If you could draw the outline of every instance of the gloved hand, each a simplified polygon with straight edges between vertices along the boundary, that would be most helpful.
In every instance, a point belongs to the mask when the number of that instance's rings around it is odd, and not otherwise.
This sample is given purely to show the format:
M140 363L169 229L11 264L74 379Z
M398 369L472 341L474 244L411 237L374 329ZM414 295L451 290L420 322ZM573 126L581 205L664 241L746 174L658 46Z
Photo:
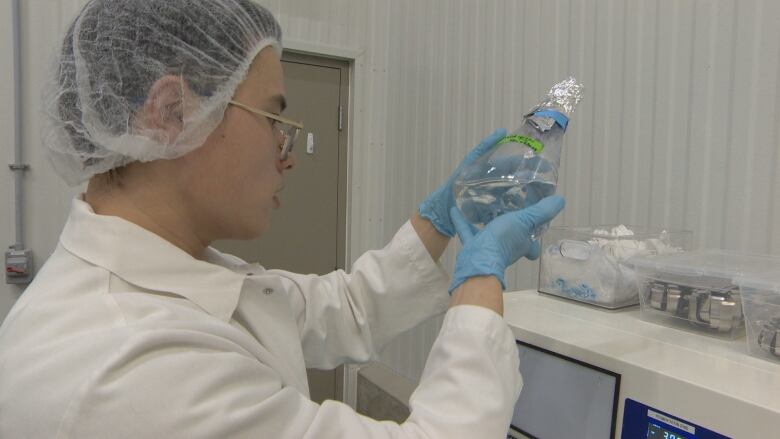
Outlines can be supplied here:
M454 236L455 230L450 215L450 210L455 204L453 192L453 185L454 181L461 169L475 161L483 154L493 147L499 141L506 136L506 130L502 129L498 129L486 137L473 149L469 152L458 167L451 175L448 180L428 196L419 206L419 212L421 217L428 219L439 232L444 235L450 237Z
M463 244L463 248L457 257L453 280L449 289L450 293L470 277L494 275L505 289L504 275L506 269L520 258L525 257L531 260L538 258L541 250L539 241L531 239L531 235L534 230L552 220L564 208L565 202L562 196L554 195L543 199L528 208L503 214L486 225L484 229L475 233L476 229L468 223L456 207L451 208L452 221Z

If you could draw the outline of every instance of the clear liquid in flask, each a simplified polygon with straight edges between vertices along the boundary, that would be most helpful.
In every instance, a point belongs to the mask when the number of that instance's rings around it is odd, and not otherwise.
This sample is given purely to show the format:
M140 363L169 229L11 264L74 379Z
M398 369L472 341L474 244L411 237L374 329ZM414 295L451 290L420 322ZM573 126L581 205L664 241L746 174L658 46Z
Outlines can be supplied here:
M496 217L508 212L522 209L537 203L541 199L554 194L557 186L552 182L540 181L514 181L502 179L500 180L487 180L472 182L456 186L456 204L468 222L480 229ZM540 234L542 230L534 231L534 235Z

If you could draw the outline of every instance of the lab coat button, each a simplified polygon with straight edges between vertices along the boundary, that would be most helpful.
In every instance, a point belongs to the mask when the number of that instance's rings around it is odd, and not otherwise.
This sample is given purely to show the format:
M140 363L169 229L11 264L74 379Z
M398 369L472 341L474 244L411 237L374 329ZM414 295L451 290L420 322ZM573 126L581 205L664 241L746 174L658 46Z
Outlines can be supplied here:
M269 295L273 293L274 291L273 289L269 288L265 288L263 291L264 294Z

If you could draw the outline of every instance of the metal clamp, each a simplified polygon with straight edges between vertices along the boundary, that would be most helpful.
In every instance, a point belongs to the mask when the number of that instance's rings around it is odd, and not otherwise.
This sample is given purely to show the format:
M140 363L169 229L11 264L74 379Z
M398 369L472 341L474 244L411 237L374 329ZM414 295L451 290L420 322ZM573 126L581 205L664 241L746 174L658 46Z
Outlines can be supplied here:
M688 315L690 320L701 325L707 326L720 332L727 332L736 328L741 325L743 321L741 303L738 292L732 290L724 292L720 291L712 291L704 289L697 289L691 295L689 311Z
M711 294L710 309L710 326L715 329L721 332L727 332L740 326L743 324L743 316L742 305L739 292L733 290L721 295Z
M672 284L667 284L660 282L655 282L650 285L650 306L658 310L667 312L676 316L686 316L688 308L688 294L679 286Z
M728 332L742 325L743 321L741 302L738 291L733 289L725 291L702 289L693 289L663 282L651 282L648 287L648 300L651 307L658 310L663 311L676 317L682 317L699 326L704 326L722 332Z
M668 285L666 289L667 299L666 311L677 316L683 316L687 314L688 310L689 298L687 293L683 292L683 289L675 285Z
M761 329L758 336L758 345L763 351L780 358L780 317L776 317L769 321L757 322L757 324Z
M666 285L658 282L654 282L649 285L649 302L651 307L658 310L662 311L666 311Z

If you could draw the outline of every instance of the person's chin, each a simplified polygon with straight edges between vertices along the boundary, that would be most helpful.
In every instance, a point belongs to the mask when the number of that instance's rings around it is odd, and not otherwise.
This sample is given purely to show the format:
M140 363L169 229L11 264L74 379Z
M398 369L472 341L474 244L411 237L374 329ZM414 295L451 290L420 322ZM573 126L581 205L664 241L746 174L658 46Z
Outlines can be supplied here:
M233 239L244 240L251 240L259 238L266 233L270 225L268 219L258 220L256 217L243 223L242 227L239 228L240 232L236 233L237 236Z
M270 226L267 222L264 222L258 229L255 234L255 239L259 238L263 235L269 230Z
M255 239L259 238L267 232L270 226L267 220L262 222L258 221L250 225L247 229L247 239Z

